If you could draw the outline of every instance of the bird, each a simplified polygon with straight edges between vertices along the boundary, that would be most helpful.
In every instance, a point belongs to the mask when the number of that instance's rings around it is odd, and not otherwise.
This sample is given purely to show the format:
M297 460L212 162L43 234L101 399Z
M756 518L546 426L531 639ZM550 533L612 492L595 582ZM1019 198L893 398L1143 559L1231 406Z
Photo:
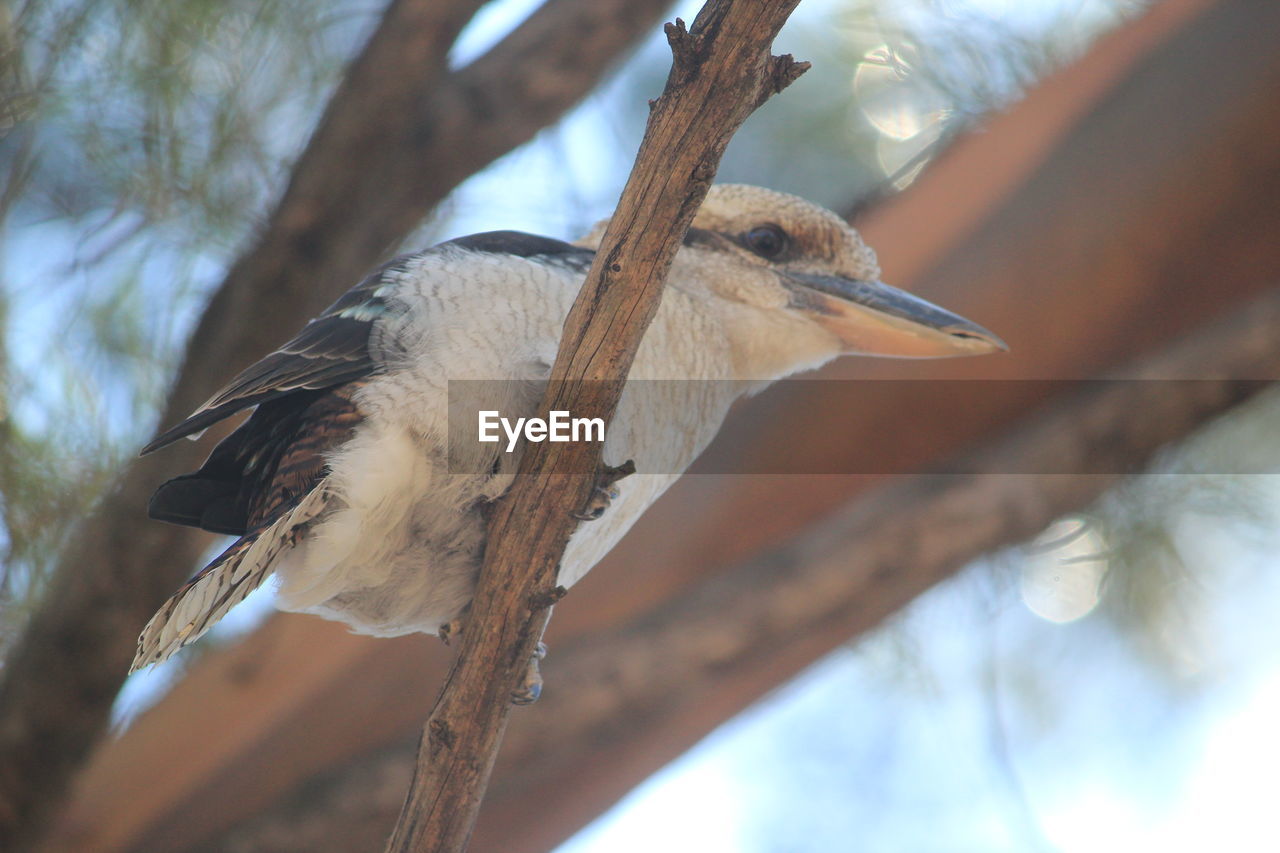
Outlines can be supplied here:
M343 621L358 633L387 637L419 632L447 636L465 617L483 558L488 509L510 486L520 457L502 442L450 441L450 389L475 385L489 392L488 406L513 419L536 415L567 316L603 238L607 218L574 243L508 230L451 239L423 251L394 258L356 285L281 347L244 370L183 421L157 435L141 452L145 455L250 408L249 418L215 446L200 469L161 484L148 505L151 518L238 537L166 602L142 630L131 672L164 660L199 637L274 573L277 608ZM673 260L658 311L642 340L603 445L605 464L644 459L641 472L613 483L572 534L556 579L567 590L593 567L711 441L735 399L845 354L918 358L976 355L1008 349L990 330L883 282L875 253L841 216L799 197L745 184L717 184L710 187Z

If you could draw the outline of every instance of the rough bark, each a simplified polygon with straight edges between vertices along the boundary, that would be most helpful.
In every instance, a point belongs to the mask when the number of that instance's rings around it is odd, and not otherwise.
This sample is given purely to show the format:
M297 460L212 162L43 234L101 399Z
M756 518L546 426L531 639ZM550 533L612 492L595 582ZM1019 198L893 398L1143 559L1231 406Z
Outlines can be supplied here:
M709 187L731 135L760 104L795 80L809 66L770 54L771 43L799 0L709 0L687 32L681 20L666 27L674 61L664 92L654 103L637 159L586 280L568 316L542 409L572 411L577 416L611 419L643 333L656 312L672 259ZM600 443L533 444L525 453L511 491L499 502L490 525L489 545L458 656L423 731L416 767L399 821L388 844L388 851L458 851L468 843L510 712L510 696L520 682L558 594L556 571L576 521L571 513L586 505L602 463Z
M462 179L529 138L594 87L605 67L654 23L670 0L550 0L515 32L471 65L451 74L445 64L448 48L483 0L395 0L338 89L292 174L286 191L255 244L234 264L209 304L191 340L161 421L169 424L186 414L239 367L270 348L368 270ZM159 481L195 467L207 447L184 443L129 467L66 546L44 601L8 658L0 685L0 848L17 849L38 836L90 745L100 736L133 652L136 635L151 613L188 574L208 538L190 530L146 521L146 500Z

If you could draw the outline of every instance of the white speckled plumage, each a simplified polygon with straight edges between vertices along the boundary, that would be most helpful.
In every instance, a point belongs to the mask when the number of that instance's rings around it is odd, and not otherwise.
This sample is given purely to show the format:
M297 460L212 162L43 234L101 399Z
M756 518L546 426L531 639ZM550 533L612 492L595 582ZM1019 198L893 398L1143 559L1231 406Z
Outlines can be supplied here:
M484 520L478 508L460 512L505 492L519 455L511 453L494 476L450 474L446 454L448 379L544 378L554 355L560 330L583 277L576 271L531 260L488 256L482 263L450 253L422 259L405 274L412 289L401 297L413 305L406 317L431 316L441 330L440 338L426 337L409 321L389 335L390 351L405 352L404 368L371 380L354 399L368 419L355 438L331 457L329 482L342 505L276 566L280 608L344 620L360 632L386 636L418 631L432 633L457 616L470 598L484 540ZM646 437L661 442L666 458L659 461L650 447L643 451L659 470L681 472L713 436L734 396L729 384L710 382L646 386L642 400L625 395L605 445L605 462L619 463L637 455ZM699 323L689 311L664 309L637 355L633 378L732 378L727 350L709 328L690 334ZM602 519L580 527L568 544L559 583L570 587L615 544L642 512L677 476L673 474L639 474L617 483L618 496ZM508 417L533 416L543 390L540 380L524 385L502 383L501 388L528 392L497 407ZM455 469L486 471L505 452L490 444L490 458L454 460ZM665 408L664 424L654 423L654 396L684 394ZM532 288L541 296L525 305L520 300ZM673 294L668 303L679 303L687 297Z
M461 614L471 597L485 542L484 504L506 491L518 457L495 444L469 451L482 457L455 461L452 474L447 459L449 379L517 379L500 409L509 417L534 415L564 321L604 228L599 227L574 247L524 235L507 236L520 251L501 251L499 237L465 238L398 261L352 292L320 319L360 329L361 347L312 344L325 330L317 322L281 351L290 357L228 387L186 422L153 442L153 448L239 408L302 388L320 395L329 376L338 375L359 421L319 455L307 493L326 495L322 514L306 496L254 525L222 523L253 542L258 576L274 571L279 581L278 607L345 621L357 632L388 636L420 631L432 633ZM558 581L569 588L595 565L712 439L734 398L788 374L816 366L844 352L863 350L909 355L947 355L991 351L999 341L974 325L878 284L879 270L873 252L835 215L795 197L751 187L714 186L675 260L660 308L638 351L631 379L717 380L648 384L643 395L625 391L604 445L607 464L643 456L659 474L636 474L615 485L619 494L600 520L580 525L568 545ZM240 558L231 558L180 591L144 630L135 667L159 660L200 635L227 608L211 606L210 587L220 589L239 570ZM840 298L847 283L874 283L874 299L904 300L905 308L857 305ZM258 478L261 453L243 453L245 482L260 490L284 475L274 469ZM203 507L170 511L153 503L153 515L217 529ZM256 506L250 486L239 487L239 508ZM885 348L886 336L904 349ZM766 231L783 241L778 251Z

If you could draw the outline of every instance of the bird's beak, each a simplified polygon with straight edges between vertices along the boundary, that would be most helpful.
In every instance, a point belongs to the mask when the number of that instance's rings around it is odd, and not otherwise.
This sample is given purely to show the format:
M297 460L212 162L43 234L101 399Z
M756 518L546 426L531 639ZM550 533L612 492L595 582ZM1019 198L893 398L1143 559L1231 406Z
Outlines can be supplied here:
M849 353L910 358L932 358L982 354L1009 349L1003 341L985 328L911 294L877 281L863 281L834 276L787 272L784 281L792 292L795 307L808 311L816 322L836 335Z

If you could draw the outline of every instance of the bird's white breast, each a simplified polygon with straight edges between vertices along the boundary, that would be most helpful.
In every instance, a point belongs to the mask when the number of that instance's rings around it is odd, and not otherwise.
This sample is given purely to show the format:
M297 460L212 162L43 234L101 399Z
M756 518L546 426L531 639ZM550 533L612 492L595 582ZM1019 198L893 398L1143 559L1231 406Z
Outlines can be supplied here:
M583 277L565 265L451 249L425 254L408 265L395 283L395 298L404 310L380 322L373 345L386 366L355 398L366 418L354 438L330 456L330 483L340 504L278 567L280 608L345 620L358 632L387 636L420 631L431 633L459 615L470 598L483 553L485 520L480 507L507 489L519 458L492 444L487 458L454 459L451 473L448 454L448 379L529 381L504 383L504 408L516 417L535 414L565 318ZM600 560L713 437L737 391L728 382L716 381L727 354L717 344L715 324L682 294L670 290L638 353L631 377L649 382L628 385L606 439L604 457L610 465L636 458L643 472L618 482L619 496L601 519L580 525L569 542L558 581L568 588Z

